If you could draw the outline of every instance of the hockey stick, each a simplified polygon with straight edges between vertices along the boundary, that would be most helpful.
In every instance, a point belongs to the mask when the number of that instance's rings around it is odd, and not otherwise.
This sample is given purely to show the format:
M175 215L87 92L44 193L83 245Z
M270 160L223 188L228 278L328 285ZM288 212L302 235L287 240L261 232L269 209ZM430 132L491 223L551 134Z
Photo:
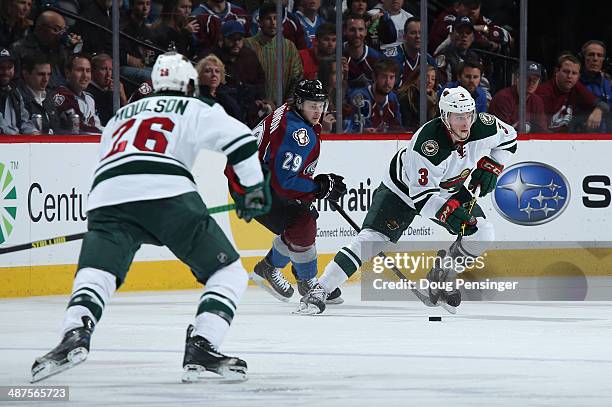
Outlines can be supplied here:
M0 254L15 252L25 250L54 245L82 239L86 233L84 232L76 234L61 236L35 241L28 243L2 248L0 248ZM208 209L208 213L211 214L219 213L229 211L235 209L236 205L234 204L227 204L214 207Z
M331 207L339 213L350 225L358 234L361 230L361 229L346 212L339 204L333 201L328 201ZM436 307L437 305L432 303L427 295L424 294L415 288L411 288L412 293L425 305L429 307ZM394 264L391 269L399 279L408 281L408 279ZM385 259L389 258L385 254L385 253L381 251L376 255Z

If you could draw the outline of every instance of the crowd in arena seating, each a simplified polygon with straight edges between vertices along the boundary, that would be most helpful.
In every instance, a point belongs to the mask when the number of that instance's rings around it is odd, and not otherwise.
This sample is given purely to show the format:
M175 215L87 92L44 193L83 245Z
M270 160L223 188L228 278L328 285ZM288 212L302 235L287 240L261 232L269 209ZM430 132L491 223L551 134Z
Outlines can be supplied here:
M174 49L194 62L200 78L200 95L218 101L228 113L252 127L275 108L279 98L287 102L300 78L320 79L330 94L330 111L342 110L342 131L354 133L415 131L419 126L420 60L427 62L427 119L437 116L437 101L443 89L462 86L473 95L479 113L489 112L518 128L518 69L506 73L499 60L516 60L516 41L513 28L498 25L481 13L481 0L458 0L440 13L430 25L427 55L422 56L418 5L409 0L345 0L342 18L343 46L341 66L336 67L336 13L334 0L283 0L282 57L277 57L277 5L269 0L138 0L122 0L120 23L120 106L151 94L150 70L158 55ZM26 0L0 0L0 134L99 134L113 114L113 73L111 0L56 0L49 2ZM568 51L562 53L547 79L546 70L539 62L527 61L527 132L612 132L612 88L606 65L606 43L592 39L583 45L579 57ZM342 106L336 106L336 74L342 75ZM278 82L282 83L282 95L278 94ZM276 66L281 63L280 77Z

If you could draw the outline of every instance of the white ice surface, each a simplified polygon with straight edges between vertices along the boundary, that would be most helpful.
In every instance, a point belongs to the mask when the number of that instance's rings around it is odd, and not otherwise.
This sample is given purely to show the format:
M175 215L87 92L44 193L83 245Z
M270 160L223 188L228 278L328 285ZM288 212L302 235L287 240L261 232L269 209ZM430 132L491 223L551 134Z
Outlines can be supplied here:
M70 386L70 405L109 406L328 406L612 406L612 303L595 302L463 303L457 315L451 316L438 309L428 309L417 302L360 302L358 284L344 287L345 304L333 307L321 316L291 316L299 297L296 293L291 303L281 303L256 287L249 287L221 351L244 358L249 364L249 381L237 384L225 384L214 381L184 385L180 380L185 328L192 321L200 291L120 293L113 298L94 334L90 356L85 363L38 384ZM60 326L67 298L63 296L0 300L0 385L27 385L32 361L58 343ZM21 402L9 405L57 406L61 403ZM442 315L442 322L428 322L428 315Z

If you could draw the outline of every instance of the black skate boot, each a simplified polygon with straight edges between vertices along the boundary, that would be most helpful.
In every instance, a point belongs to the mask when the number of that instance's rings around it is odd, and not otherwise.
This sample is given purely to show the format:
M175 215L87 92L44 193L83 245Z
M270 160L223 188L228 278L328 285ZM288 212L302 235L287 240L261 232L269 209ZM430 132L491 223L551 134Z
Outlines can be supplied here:
M442 266L443 259L445 258L446 253L443 249L437 252L437 258L439 259L427 275L427 280L431 283L445 283L451 282L454 284L456 274L453 270L447 269ZM461 294L458 289L454 288L449 291L436 287L432 288L430 284L428 291L430 301L434 304L438 304L440 300L452 307L456 307L460 305L461 301Z
M255 265L254 271L251 275L252 280L261 287L280 300L286 302L292 297L294 290L290 283L284 277L280 269L276 268L269 263L266 258L265 258Z
M245 361L241 359L224 355L220 353L212 346L208 340L200 336L191 336L194 329L194 325L189 325L187 332L185 351L183 363L184 373L181 381L188 383L195 382L206 378L201 374L207 371L213 372L231 381L242 381L247 380L247 365Z
M94 323L88 316L82 316L83 326L69 331L65 334L59 345L43 356L36 359L31 369L32 377L31 383L37 382L64 371L85 361L88 355L90 345L91 335L94 329Z
M324 311L326 307L325 303L327 302L325 300L328 296L328 294L322 286L317 282L312 289L311 289L301 298L299 306L295 313L300 314L305 314L309 315L320 314Z
M319 280L315 277L310 279L304 280L299 279L295 270L292 265L292 272L296 279L299 294L302 296L306 295L316 284ZM341 304L345 301L341 297L341 291L338 287L329 294L326 300L326 304Z

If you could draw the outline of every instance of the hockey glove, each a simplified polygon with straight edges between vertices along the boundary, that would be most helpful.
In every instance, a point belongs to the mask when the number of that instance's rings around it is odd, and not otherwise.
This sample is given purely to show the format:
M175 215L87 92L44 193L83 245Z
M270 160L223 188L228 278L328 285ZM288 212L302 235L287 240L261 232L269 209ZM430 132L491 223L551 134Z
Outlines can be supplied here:
M243 218L246 222L250 222L253 218L264 215L270 211L272 199L270 188L270 172L264 172L265 176L263 182L250 187L241 187L240 191L230 189L230 193L236 204L236 214L238 218Z
M503 170L504 166L487 157L483 157L477 162L477 167L472 174L468 187L473 193L477 189L475 188L480 187L479 197L483 197L494 190L497 182L497 179Z
M459 201L451 198L447 201L437 213L436 216L437 220L443 224L452 234L457 235L461 232L462 223L466 224L465 230L463 234L464 236L468 236L478 231L476 226L477 221L475 217L469 213L467 209L463 207Z
M343 181L344 177L331 173L329 174L321 174L317 175L314 179L315 183L319 186L319 190L315 192L315 197L319 199L327 199L331 201L337 202L347 191L346 185Z

